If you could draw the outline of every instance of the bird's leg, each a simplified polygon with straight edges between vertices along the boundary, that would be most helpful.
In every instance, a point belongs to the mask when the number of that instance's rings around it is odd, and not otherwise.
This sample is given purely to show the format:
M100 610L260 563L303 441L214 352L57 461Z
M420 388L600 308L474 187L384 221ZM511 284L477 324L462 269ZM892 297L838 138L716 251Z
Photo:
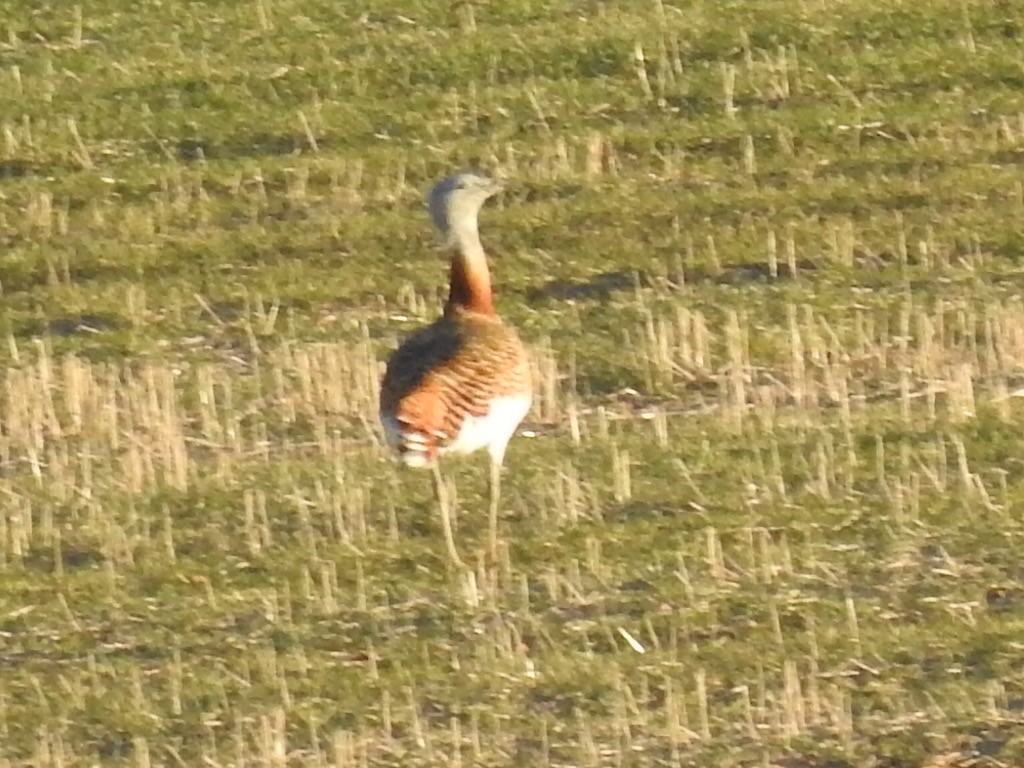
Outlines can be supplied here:
M490 472L489 495L490 499L489 520L489 550L492 563L497 563L498 538L498 514L500 495L500 485L502 465L500 462L491 460L490 465Z
M435 460L432 465L432 472L434 480L436 495L440 511L443 532L450 559L457 568L464 568L463 564L456 548L451 521L449 500L443 477L440 472L439 463Z

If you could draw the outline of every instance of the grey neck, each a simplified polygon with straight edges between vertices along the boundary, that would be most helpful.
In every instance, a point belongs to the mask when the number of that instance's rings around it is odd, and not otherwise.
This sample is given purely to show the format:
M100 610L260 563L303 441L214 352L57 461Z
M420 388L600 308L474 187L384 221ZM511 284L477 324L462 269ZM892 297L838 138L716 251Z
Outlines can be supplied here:
M462 256L468 260L475 261L482 259L484 254L478 228L477 215L473 213L464 215L451 223L451 227L448 233L448 245L458 250Z
M485 255L478 232L476 211L456 218L448 232L448 244L455 250L451 263L451 276L449 297L445 314L462 309L479 313L493 315L494 311L489 272Z

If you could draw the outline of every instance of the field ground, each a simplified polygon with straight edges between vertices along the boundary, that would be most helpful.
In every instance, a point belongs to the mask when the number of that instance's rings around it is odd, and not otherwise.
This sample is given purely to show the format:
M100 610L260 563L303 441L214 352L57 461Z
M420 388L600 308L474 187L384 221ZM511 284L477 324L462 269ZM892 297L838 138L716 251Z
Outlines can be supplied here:
M0 766L738 766L927 768L1024 765L1024 297L1024 6L1006 1L509 0L476 2L285 0L51 3L7 0L0 11ZM381 445L374 398L383 360L402 335L439 312L446 269L422 202L432 180L469 165L506 177L510 187L481 217L500 291L499 307L534 349L539 396L528 423L509 448L499 563L484 564L486 457L450 462L445 470L458 496L458 542L472 573L447 566L428 475L398 468Z

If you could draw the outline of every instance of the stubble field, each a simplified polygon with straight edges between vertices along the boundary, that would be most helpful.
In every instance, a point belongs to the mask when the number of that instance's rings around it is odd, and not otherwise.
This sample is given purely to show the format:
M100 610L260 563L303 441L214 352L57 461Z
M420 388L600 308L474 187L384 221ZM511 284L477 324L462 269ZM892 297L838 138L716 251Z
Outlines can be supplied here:
M1012 2L827 0L480 2L276 0L71 4L8 0L0 10L0 766L772 766L828 768L1020 765L1024 759L1024 401L1024 9ZM382 445L375 398L383 361L404 334L439 313L447 270L422 201L434 179L469 166L506 178L509 188L481 214L502 314L518 327L534 353L536 405L507 453L499 564L486 563L486 456L448 462L466 573L447 565L428 474L400 469Z

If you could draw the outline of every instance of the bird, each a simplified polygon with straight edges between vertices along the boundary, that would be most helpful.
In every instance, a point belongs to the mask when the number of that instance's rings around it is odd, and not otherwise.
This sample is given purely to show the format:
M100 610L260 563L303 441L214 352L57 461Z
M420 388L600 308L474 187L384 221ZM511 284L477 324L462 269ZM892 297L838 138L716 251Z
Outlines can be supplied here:
M449 291L443 312L434 322L411 333L388 360L379 393L379 414L386 440L405 466L431 468L448 555L455 566L462 567L452 530L447 494L437 459L448 454L468 454L486 448L490 459L489 492L489 547L492 560L496 557L500 482L506 447L531 407L532 386L528 353L515 329L496 314L487 259L479 234L478 215L485 202L504 188L501 182L476 172L459 172L436 183L428 195L428 211L451 254Z

